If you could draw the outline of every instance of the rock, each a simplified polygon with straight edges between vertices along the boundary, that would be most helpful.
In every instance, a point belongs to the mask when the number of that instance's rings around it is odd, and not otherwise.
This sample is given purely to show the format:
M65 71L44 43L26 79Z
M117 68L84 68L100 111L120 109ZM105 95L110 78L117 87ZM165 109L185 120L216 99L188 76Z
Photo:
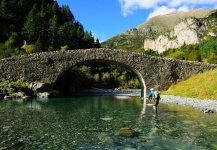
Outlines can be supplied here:
M25 93L23 92L15 92L17 93L12 93L11 96L15 98L21 98L25 96Z
M4 99L12 99L12 96L4 96Z
M217 100L205 100L194 98L187 98L178 96L170 95L161 95L161 101L159 102L168 103L173 103L185 106L192 106L192 108L200 109L202 112L207 113L212 113L217 112Z
M161 53L171 48L177 48L185 44L188 45L192 44L196 44L203 40L202 38L205 32L215 24L212 24L205 21L203 22L198 23L198 19L191 17L181 22L174 27L172 31L168 32L167 32L163 35L159 35L157 39L151 40L153 39L146 39L144 42L144 48L145 50L149 50L149 49L159 52L157 53ZM215 34L212 34L211 32L206 35L208 36L215 36ZM206 38L205 36L204 39Z
M144 136L140 136L138 137L140 141L145 142L147 142L147 138Z
M24 99L30 99L32 97L30 96L24 96L20 98Z
M51 90L51 85L47 83L43 83L38 82L34 83L30 83L28 87L30 89L35 92L46 92Z
M40 98L48 98L57 96L59 93L59 91L50 91L48 92L41 92L37 93L37 97Z
M37 92L37 97L40 98L49 98L50 97L50 93L48 92L39 92L38 94Z
M126 137L134 137L139 135L139 132L135 132L135 131L131 129L126 127L127 128L122 128L114 134L117 136Z
M210 109L206 109L201 111L204 113L214 113L214 111Z
M99 139L102 143L113 144L114 142L112 138L110 137L108 133L104 132L100 133L99 133L98 137Z
M107 117L105 118L100 118L101 120L108 121L114 119L112 118Z

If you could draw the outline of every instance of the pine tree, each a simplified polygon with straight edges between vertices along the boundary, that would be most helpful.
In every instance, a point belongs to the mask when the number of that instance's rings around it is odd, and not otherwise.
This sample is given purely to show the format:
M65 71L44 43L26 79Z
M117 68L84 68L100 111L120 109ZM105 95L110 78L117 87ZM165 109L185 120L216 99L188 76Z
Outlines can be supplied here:
M37 30L38 32L37 20L36 15L37 17L37 4L34 4L33 9L31 10L26 18L26 21L22 30L22 33L21 33L24 39L25 40L26 40L30 43L32 44L36 42L34 41L36 41L38 36L36 35L38 35Z
M95 43L95 47L98 48L102 47L101 46L101 45L98 38L97 38Z
M49 22L48 36L49 42L48 42L50 47L55 48L57 48L57 44L56 41L57 43L57 38L58 24L58 19L56 15L54 15L53 18L50 19Z
M43 51L43 46L41 38L39 37L35 43L35 48L34 52L39 52Z
M71 12L68 5L63 5L61 8L61 17L62 15L61 19L65 22L74 22L75 20L74 16Z
M1 1L0 10L0 18L4 20L1 21L5 20L3 21L8 21L9 17L9 12L8 14L9 6L10 2L7 0L3 0Z
M41 11L39 11L36 18L37 20L37 37L40 37L41 38L41 42L43 42L43 45L46 46L47 44L48 26L49 26L48 21L47 15L45 10L44 9L42 4L41 9Z

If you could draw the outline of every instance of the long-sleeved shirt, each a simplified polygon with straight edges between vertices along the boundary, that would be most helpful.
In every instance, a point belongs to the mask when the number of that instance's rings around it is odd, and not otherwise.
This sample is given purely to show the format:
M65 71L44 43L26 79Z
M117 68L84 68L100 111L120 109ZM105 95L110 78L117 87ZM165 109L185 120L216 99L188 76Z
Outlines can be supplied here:
M154 92L152 91L151 91L148 96L148 100L151 100L154 96Z

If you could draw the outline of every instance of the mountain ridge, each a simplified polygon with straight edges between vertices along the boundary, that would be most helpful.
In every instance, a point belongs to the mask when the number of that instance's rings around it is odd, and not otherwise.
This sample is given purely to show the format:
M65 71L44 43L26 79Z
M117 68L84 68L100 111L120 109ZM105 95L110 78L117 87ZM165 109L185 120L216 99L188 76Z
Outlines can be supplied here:
M150 40L156 39L161 35L167 34L174 29L175 26L189 18L192 18L201 19L209 17L212 13L216 12L216 9L205 9L199 8L201 9L193 9L187 12L179 11L175 11L165 15L161 15L150 18L150 19L134 28L131 28L126 30L122 33L115 36L102 43L102 47L106 47L118 49L124 49L130 51L134 51L144 53L144 41L147 39L152 39ZM149 48L145 50L148 50L152 48Z
M146 27L150 26L154 29L156 28L156 24L158 25L157 28L160 28L161 30L160 24L167 26L168 29L172 29L172 28L183 20L191 17L200 18L204 18L206 17L214 11L216 9L204 9L201 8L197 9L193 9L189 11L186 12L182 11L174 11L170 13L163 15L159 15L151 18L145 22L136 27L139 31L140 30ZM155 29L157 30L159 29ZM165 21L166 20L168 21Z

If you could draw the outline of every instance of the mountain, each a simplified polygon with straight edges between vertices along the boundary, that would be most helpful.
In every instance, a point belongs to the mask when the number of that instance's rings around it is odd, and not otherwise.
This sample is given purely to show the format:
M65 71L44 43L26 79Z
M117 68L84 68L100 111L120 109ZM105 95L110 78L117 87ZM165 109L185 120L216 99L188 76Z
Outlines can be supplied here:
M213 28L214 23L211 23L215 17L216 9L193 9L187 12L179 11L175 11L169 14L156 16L151 18L147 21L140 25L134 28L128 29L124 32L102 43L102 46L112 48L123 49L131 51L144 52L144 48L146 50L152 49L150 50L158 51L159 54L166 50L170 48L175 48L182 45L187 43L193 36L198 37L193 39L193 41L188 44L198 43L200 38L201 39L205 33L209 28ZM214 32L209 31L212 36ZM180 40L185 38L188 37L187 40ZM192 35L189 38L188 36L188 34ZM187 30L182 33L183 30ZM173 42L178 41L180 42Z
M193 9L187 12L181 11L175 11L165 15L161 15L150 18L148 21L142 24L137 27L138 30L143 30L148 28L152 28L152 29L160 34L166 31L171 30L172 30L174 26L175 26L182 21L188 18L192 18L190 17L197 18L204 18L210 15L214 10L215 9Z
M159 52L157 53L162 53L167 50L170 49L174 49L184 45L198 44L206 39L210 37L215 37L217 28L216 27L216 16L215 18L216 11L210 11L207 16L199 17L198 16L190 17L186 18L176 25L170 29L170 30L163 33L154 38L150 39L145 39L144 42L144 47L145 51L150 49ZM193 14L191 10L190 12L186 14ZM176 15L179 16L181 15ZM169 29L169 24L168 27Z

